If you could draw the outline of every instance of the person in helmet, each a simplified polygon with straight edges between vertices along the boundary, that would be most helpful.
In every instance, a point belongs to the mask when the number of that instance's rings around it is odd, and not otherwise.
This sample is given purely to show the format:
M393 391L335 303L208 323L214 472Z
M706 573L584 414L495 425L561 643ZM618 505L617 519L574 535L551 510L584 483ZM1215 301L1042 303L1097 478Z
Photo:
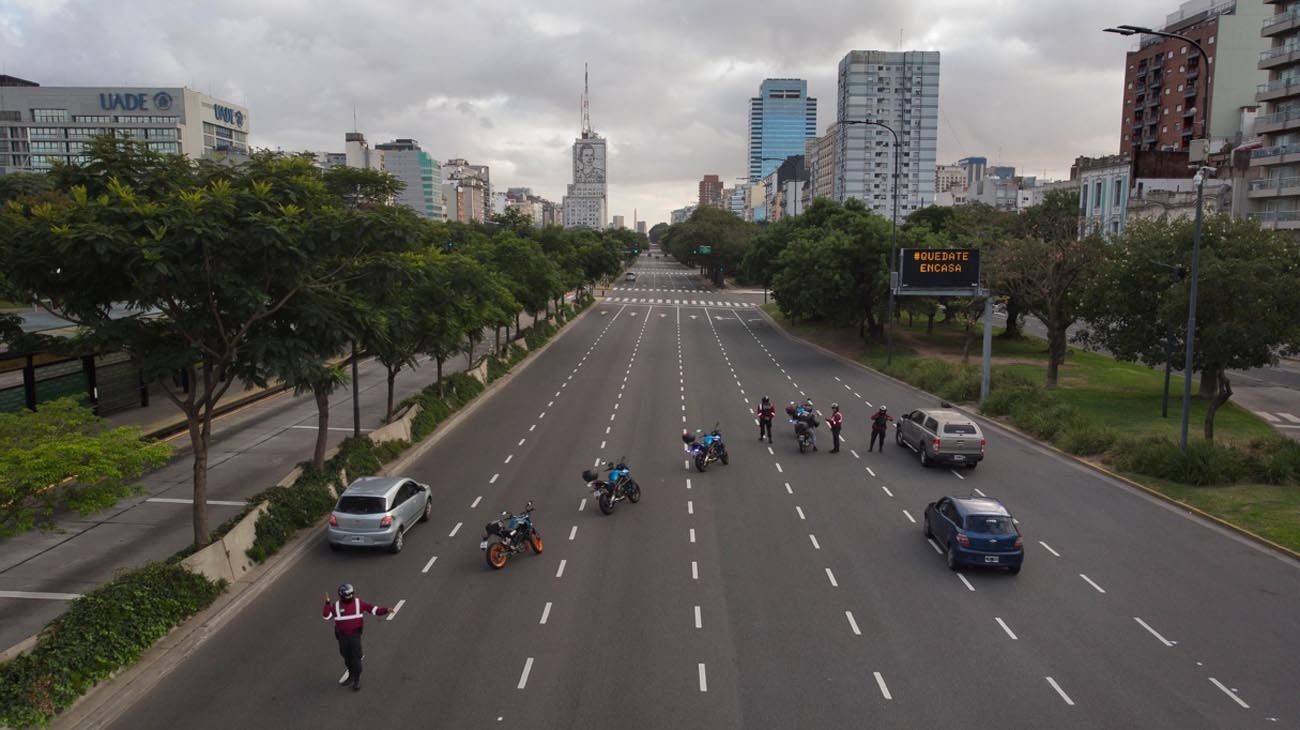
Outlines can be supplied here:
M772 443L772 424L775 413L775 407L771 402L769 397L765 395L762 397L760 405L756 408L756 414L760 429L759 441L762 441L765 433L769 443Z
M806 424L808 428L808 432L812 445L813 451L818 451L816 443L816 429L820 425L817 419L815 407L811 398L807 398L802 404L797 407L794 419L796 421L801 421Z
M893 421L893 417L888 414L886 406L882 405L876 413L871 418L872 424L870 445L868 451L873 449L878 439L880 444L880 450L882 453L889 421Z
M833 447L830 453L838 453L840 450L840 436L843 420L843 416L839 409L838 403L831 403L832 414L828 420L833 439Z
M359 691L361 687L360 683L363 653L361 638L365 612L378 617L392 612L389 608L370 604L355 596L352 584L344 583L338 587L338 599L332 602L327 592L324 598L323 619L334 623L334 633L347 670L339 681L340 686L351 684L353 691Z

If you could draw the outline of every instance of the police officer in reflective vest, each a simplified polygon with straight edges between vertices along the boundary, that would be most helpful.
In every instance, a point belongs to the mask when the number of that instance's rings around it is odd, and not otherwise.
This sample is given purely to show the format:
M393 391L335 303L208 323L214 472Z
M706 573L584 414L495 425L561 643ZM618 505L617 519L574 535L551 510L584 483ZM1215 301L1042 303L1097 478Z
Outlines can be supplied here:
M323 614L324 620L333 621L335 635L338 642L339 651L345 662L347 671L339 681L340 685L351 684L353 691L359 691L361 687L360 683L363 653L361 638L365 612L377 616L389 614L390 608L370 604L355 596L353 586L346 583L338 587L338 600L332 601L326 593Z

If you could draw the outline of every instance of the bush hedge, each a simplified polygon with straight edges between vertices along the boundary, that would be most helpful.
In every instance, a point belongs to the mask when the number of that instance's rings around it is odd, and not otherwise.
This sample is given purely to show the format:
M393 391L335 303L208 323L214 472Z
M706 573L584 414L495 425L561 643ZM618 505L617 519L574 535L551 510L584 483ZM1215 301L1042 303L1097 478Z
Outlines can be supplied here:
M175 564L153 563L123 574L72 602L68 610L45 626L31 652L0 664L0 726L19 727L44 724L99 682L138 660L142 653L182 621L210 605L224 588L224 583L214 583Z

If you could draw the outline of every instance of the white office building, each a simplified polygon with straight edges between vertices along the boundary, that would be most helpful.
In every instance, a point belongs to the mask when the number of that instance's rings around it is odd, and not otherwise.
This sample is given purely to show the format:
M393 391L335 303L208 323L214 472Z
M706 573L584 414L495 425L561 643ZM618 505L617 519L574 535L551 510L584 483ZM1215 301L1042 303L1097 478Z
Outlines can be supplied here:
M863 201L869 209L888 218L891 214L894 162L893 135L883 127L852 122L868 121L884 123L898 133L898 215L900 220L915 210L935 204L940 53L931 51L886 52L882 51L851 51L840 61L838 79L837 135L833 199L842 202L853 197Z
M375 150L382 155L381 164L384 171L395 176L403 182L405 187L394 202L408 207L427 218L434 220L445 220L441 167L428 152L423 151L416 140L403 137L392 142L376 145Z
M140 140L159 153L181 153L196 159L210 152L247 153L250 119L247 108L182 87L45 87L9 76L0 76L0 174L49 170L55 162L74 164L88 161L83 152L90 138L106 134Z

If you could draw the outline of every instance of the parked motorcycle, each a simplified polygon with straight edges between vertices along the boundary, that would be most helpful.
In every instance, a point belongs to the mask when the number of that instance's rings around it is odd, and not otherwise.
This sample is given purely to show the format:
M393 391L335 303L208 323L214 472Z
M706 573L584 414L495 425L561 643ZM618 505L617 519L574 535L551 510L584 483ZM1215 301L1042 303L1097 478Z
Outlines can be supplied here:
M606 515L612 514L617 503L624 500L634 503L639 502L641 495L639 485L630 475L630 470L625 462L625 458L621 458L617 463L608 462L601 468L609 470L606 480L600 480L597 472L591 469L584 470L582 475L597 502L602 513Z
M702 429L698 429L694 435L688 430L683 430L682 437L687 452L691 454L698 471L704 472L708 464L719 460L725 465L729 463L729 458L718 424L716 422L711 432L704 435ZM702 434L698 439L696 434Z
M507 511L502 512L499 519L485 525L485 533L479 548L484 551L488 565L494 569L500 569L505 566L510 556L530 548L537 554L542 553L544 546L540 534L533 524L531 514L535 508L531 499L526 505L524 511L513 515Z

